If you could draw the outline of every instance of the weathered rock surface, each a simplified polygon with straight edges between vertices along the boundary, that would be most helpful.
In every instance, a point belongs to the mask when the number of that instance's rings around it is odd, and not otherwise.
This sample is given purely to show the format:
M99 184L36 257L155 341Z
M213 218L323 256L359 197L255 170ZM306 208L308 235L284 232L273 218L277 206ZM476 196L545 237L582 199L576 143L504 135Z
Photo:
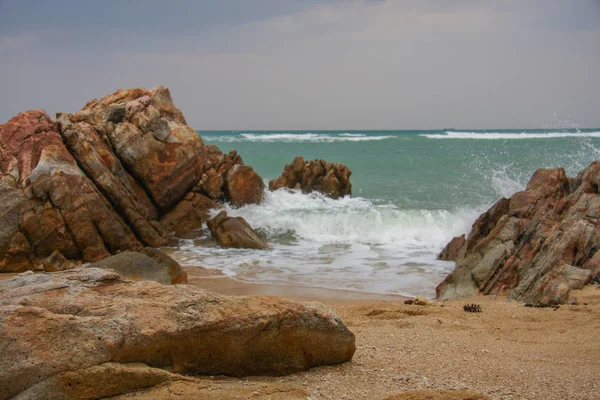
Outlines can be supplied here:
M592 280L600 278L600 231L600 195L598 191L600 180L600 162L595 162L574 178L568 178L562 168L536 171L525 190L514 194L510 199L503 198L475 221L466 241L455 238L441 254L439 258L456 261L456 269L437 287L437 297L443 300L466 297L481 293L486 294L506 292L514 299L540 305L559 304L574 300L569 298L571 289L579 289ZM456 246L461 243L460 249L456 251Z
M267 398L271 400L305 400L308 396L306 392L293 385L278 383L248 382L243 385L221 379L217 381L206 378L184 376L138 363L125 364L107 363L81 370L65 372L52 377L35 385L14 397L15 400L34 399L47 400L92 399L108 398L115 399L165 399L242 400L253 398Z
M174 284L187 283L187 274L177 262L164 253L156 249L150 248L145 248L138 252L125 252L109 257L97 262L89 264L86 268L94 268L111 269L118 273L122 278L138 281L152 281L164 284Z
M140 89L119 90L98 100L92 100L80 111L74 114L63 114L58 117L65 131L74 130L84 131L67 135L66 139L81 141L77 136L84 137L89 136L88 132L96 131L112 149L122 164L137 181L141 182L156 205L163 211L170 209L187 193L200 177L198 162L203 143L199 136L186 122L180 111L174 106L169 90L161 85L150 90Z
M171 374L164 371L149 370L130 363L143 363L150 367L168 369L171 373L219 375L282 374L303 370L317 365L341 363L351 359L355 349L354 336L331 310L317 303L302 304L272 297L225 297L185 285L163 285L153 282L139 282L125 281L112 271L92 267L48 274L25 274L0 282L0 347L4 366L0 371L0 400L21 394L23 398L36 398L36 393L60 393L60 388L74 388L75 394L88 393L104 381L106 389L101 395L115 395L114 390L133 389L170 379Z
M321 160L314 160L307 162L301 157L296 157L293 162L285 166L284 171L280 177L269 182L269 189L273 191L283 188L298 189L306 193L317 191L335 199L351 194L351 190L352 186L349 179L351 172L349 168L339 163L335 164Z
M113 152L110 144L101 139L99 132L86 122L73 122L69 119L69 115L63 113L58 117L59 127L68 149L74 156L85 173L125 219L134 231L147 246L161 246L166 245L166 239L155 225L150 222L158 220L158 213L145 191L129 174L125 169L119 159Z
M262 239L242 217L229 217L225 211L222 211L206 223L212 235L220 246L226 248L241 248L264 249L268 247L266 242Z
M225 179L225 193L232 205L238 207L250 204L258 204L262 201L264 190L264 183L262 179L250 166L240 165L239 164L234 166L229 170Z
M4 215L8 222L0 234L0 271L18 271L33 268L38 258L46 258L57 250L67 259L82 259L86 261L96 261L118 251L140 248L140 243L130 229L82 171L63 143L55 125L44 111L29 111L17 115L5 124L0 125L0 171L3 175L0 181L0 194L9 206Z

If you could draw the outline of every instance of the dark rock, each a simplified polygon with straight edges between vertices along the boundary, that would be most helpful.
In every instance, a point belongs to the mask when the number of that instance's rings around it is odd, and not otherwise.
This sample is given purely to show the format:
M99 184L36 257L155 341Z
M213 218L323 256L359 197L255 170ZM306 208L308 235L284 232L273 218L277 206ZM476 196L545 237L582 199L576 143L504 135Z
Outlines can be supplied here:
M265 241L259 237L249 224L242 217L229 217L225 211L221 211L219 214L206 223L212 235L220 246L226 248L241 248L266 249L267 245Z
M269 182L269 189L273 191L283 188L294 189L298 189L305 193L317 191L335 199L351 194L351 184L349 180L351 173L349 168L341 164L335 164L321 160L313 160L306 163L302 157L296 157L291 164L285 166L284 171L280 177Z

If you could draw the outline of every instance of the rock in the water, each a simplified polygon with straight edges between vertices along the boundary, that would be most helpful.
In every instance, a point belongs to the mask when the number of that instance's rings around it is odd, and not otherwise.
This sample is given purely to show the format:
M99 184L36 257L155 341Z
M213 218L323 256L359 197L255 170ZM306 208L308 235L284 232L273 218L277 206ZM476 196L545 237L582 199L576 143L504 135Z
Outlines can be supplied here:
M266 242L261 238L243 218L239 217L229 217L225 211L222 211L206 223L212 235L220 246L226 248L241 248L264 249L268 247Z
M250 204L258 204L262 201L264 189L264 183L262 179L250 166L240 165L235 165L229 170L225 179L225 192L232 205L239 207Z
M549 305L565 303L571 290L580 288L600 276L600 198L598 183L600 179L600 162L595 162L574 178L568 178L563 169L539 170L534 174L526 189L516 193L509 199L502 199L476 220L466 240L455 238L441 255L441 259L456 260L456 269L437 287L437 297L443 300L467 297L480 293L487 294L507 292L511 298L538 305Z
M146 248L142 250L144 254L137 252L126 252L118 254L88 265L87 268L95 268L110 269L114 271L124 278L139 281L152 281L167 285L170 284L187 283L187 274L177 262L164 253L158 250L150 248Z
M82 259L86 261L96 261L116 252L142 247L129 227L83 172L65 146L55 125L44 111L28 111L19 114L0 127L0 174L0 195L9 206L5 213L7 224L0 233L0 271L20 271L34 268L37 259L49 257L55 250L67 259ZM16 225L16 206L18 202L19 218Z
M46 389L60 387L81 378L82 392L100 382L106 382L106 396L121 385L129 385L123 379L130 377L130 388L136 388L142 380L150 386L168 378L168 372L140 369L130 363L143 363L151 367L167 369L173 373L218 375L283 374L302 370L318 365L342 363L351 359L355 350L355 337L331 310L317 303L299 303L271 297L230 297L218 295L186 285L161 285L157 283L124 281L113 271L94 268L86 268L48 274L22 275L0 282L0 345L4 362L0 374L0 400L14 396L41 393ZM116 368L111 363L126 364Z
M321 160L313 160L306 163L302 157L296 157L291 164L285 166L284 171L280 177L269 182L269 190L274 191L282 188L295 189L299 189L306 193L317 191L335 199L351 194L351 190L352 186L349 179L351 172L349 168L341 164L335 164Z

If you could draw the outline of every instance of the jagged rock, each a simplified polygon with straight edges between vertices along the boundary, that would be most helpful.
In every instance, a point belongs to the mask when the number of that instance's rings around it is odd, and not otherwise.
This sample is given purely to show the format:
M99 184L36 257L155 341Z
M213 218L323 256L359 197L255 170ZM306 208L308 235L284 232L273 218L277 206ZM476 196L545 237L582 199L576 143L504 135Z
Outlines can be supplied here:
M238 164L229 169L225 181L225 192L227 197L233 206L239 207L250 204L258 204L262 201L264 190L264 183L262 179L250 166L240 165Z
M137 88L117 91L98 100L94 99L76 114L57 113L57 122L52 121L44 111L29 111L19 114L0 127L0 202L4 207L0 212L0 272L11 272L47 268L54 270L72 267L71 261L94 262L121 251L138 250L144 246L159 247L167 245L169 232L184 236L199 228L209 217L208 210L217 206L213 201L228 201L237 206L261 202L264 185L262 178L249 167L243 165L241 157L234 151L224 154L215 146L205 146L196 132L187 124L180 110L175 107L168 89L160 85L150 90ZM59 262L51 267L41 262L57 251L68 263Z
M158 247L166 245L167 240L151 222L158 220L158 213L145 191L128 173L112 150L109 143L102 140L98 132L88 122L73 122L69 119L70 115L63 113L58 119L61 134L69 151L74 156L85 173L125 219L134 231L146 245Z
M280 177L269 182L269 190L274 191L282 188L299 189L306 193L317 191L335 199L351 194L351 184L349 180L351 173L349 168L341 164L335 164L321 160L313 160L306 163L302 157L296 157L293 162L285 166L284 171Z
M444 300L471 296L480 293L486 294L507 292L511 298L538 305L549 305L565 303L572 289L578 289L600 276L600 231L600 197L598 190L600 163L596 161L574 178L568 178L562 168L536 171L525 190L514 194L510 199L503 198L476 220L464 244L455 253L456 268L437 288L437 297ZM442 254L441 259L453 259L448 255ZM460 243L460 239L454 238L455 244Z
M106 395L123 385L134 388L142 381L152 385L168 377L168 373L157 371L139 371L133 363L143 363L151 367L166 369L172 373L217 375L282 374L303 370L317 365L341 363L351 359L355 350L355 337L331 310L317 303L299 303L271 297L228 297L215 294L187 285L161 285L157 283L125 281L112 271L93 268L86 268L48 274L25 274L0 282L0 345L4 362L0 374L0 400L21 394L23 398L76 381L79 376L83 392L105 381ZM109 363L126 364L116 368Z
M116 272L124 278L139 281L152 281L167 285L172 284L187 283L187 274L177 262L164 253L156 249L149 248L145 248L138 252L125 252L109 257L97 262L89 264L86 268L95 268L110 269Z
M91 100L80 112L73 114L64 113L58 118L67 129L72 126L89 133L89 128L82 124L70 125L65 121L73 123L83 122L90 125L111 148L125 168L137 181L141 182L156 205L163 211L167 211L183 198L201 176L198 166L203 143L199 136L186 122L180 111L174 106L169 90L161 85L150 90L138 89L119 90L98 100ZM71 139L78 134L70 134ZM136 206L144 202L140 200Z
M164 216L160 221L163 226L169 231L174 232L177 237L184 237L195 230L200 229L205 222L210 218L210 210L218 206L210 199L198 193L190 192L186 196L175 208Z
M67 259L73 260L96 261L116 252L140 247L140 243L125 223L82 171L65 146L54 124L44 111L28 111L19 114L0 127L0 171L3 175L0 181L0 194L10 206L6 212L7 225L0 233L1 256L0 271L19 271L35 268L36 259L49 257L56 250ZM19 222L15 226L17 202L19 206Z
M260 238L248 223L241 217L229 217L225 211L222 211L206 223L212 235L220 246L226 248L241 248L266 249L267 245L264 240Z
M461 250L466 242L465 235L460 235L462 236L455 237L449 242L439 255L437 259L448 261L455 261L459 255L460 250Z

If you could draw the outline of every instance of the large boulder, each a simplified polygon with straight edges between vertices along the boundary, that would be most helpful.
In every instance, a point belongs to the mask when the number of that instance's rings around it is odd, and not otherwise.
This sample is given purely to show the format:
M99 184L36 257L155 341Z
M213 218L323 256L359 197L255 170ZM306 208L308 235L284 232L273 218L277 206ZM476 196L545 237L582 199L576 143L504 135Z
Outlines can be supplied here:
M156 249L150 248L145 248L138 252L125 252L115 255L94 263L89 264L86 268L95 268L110 269L116 272L124 278L139 281L152 281L164 284L174 284L187 283L187 274L177 262L164 253Z
M92 262L106 257L112 253L125 250L134 250L140 247L140 243L127 224L83 172L65 146L55 124L44 111L28 111L19 114L0 127L0 195L8 206L4 213L6 224L0 233L0 271L19 271L34 268L37 259L49 257L56 250L67 259L81 259Z
M600 163L596 161L575 178L568 178L562 168L536 171L525 190L514 194L510 199L503 198L476 220L466 240L455 238L440 255L440 259L456 261L456 268L437 288L437 297L443 300L467 297L478 294L507 293L513 299L540 305L551 305L574 301L570 296L571 290L581 288L592 280L600 278L600 231L600 195L597 190L600 179Z
M81 386L82 393L100 382L105 382L102 393L109 395L127 382L132 390L141 381L153 385L169 378L169 373L139 367L132 363L141 363L154 368L161 368L175 374L246 375L291 373L319 365L341 363L351 359L355 350L355 337L331 310L318 303L299 303L272 297L226 297L186 285L163 285L153 282L126 281L110 270L87 268L47 274L25 274L0 282L0 347L4 366L0 371L0 400L21 394L23 398L36 398L35 394L49 392L70 382ZM113 363L125 364L116 368Z
M294 189L298 189L305 193L316 191L335 199L351 194L352 186L349 179L351 174L350 169L346 166L339 163L335 164L321 160L314 160L307 162L301 157L296 157L293 162L285 166L284 171L280 177L269 182L269 190L274 191L283 188Z
M263 249L268 248L267 244L252 228L242 217L229 217L225 211L222 211L206 223L212 235L220 246L226 248L240 248Z

